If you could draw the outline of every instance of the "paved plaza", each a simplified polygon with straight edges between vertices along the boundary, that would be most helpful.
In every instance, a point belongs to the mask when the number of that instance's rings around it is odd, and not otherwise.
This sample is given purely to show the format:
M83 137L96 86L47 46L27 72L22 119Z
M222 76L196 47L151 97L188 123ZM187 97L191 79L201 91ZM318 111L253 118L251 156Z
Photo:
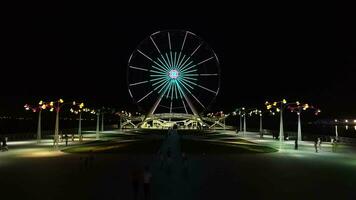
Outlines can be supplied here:
M195 136L181 136L179 129L176 134L173 130L168 136L162 136L161 146L151 153L130 154L120 153L66 153L60 150L67 148L62 144L58 149L54 149L52 140L44 140L40 145L33 141L19 141L9 142L9 151L0 153L0 179L1 197L9 197L6 199L133 199L133 191L129 173L135 167L143 170L144 166L148 165L152 174L151 199L225 199L229 197L235 199L356 199L355 181L356 177L356 149L352 146L340 144L334 153L330 143L323 143L320 151L316 154L313 142L301 142L298 150L294 150L294 141L285 141L281 147L279 142L266 135L262 140L257 133L248 132L243 136L232 131L222 130L218 132L219 137L196 138L202 141L212 141L230 144L237 143L233 140L241 139L278 149L275 153L210 153L205 153L203 148L200 153L187 153L186 164L182 158L182 154L185 150L181 140L188 139L194 139ZM129 137L136 133L119 131L102 132L102 140L110 140L105 134L121 134L115 141L124 143L135 140ZM162 160L159 152L165 156L170 151L170 160L166 157ZM138 199L143 199L143 191L141 186ZM76 142L69 142L71 147L80 145ZM94 136L85 141L94 140Z

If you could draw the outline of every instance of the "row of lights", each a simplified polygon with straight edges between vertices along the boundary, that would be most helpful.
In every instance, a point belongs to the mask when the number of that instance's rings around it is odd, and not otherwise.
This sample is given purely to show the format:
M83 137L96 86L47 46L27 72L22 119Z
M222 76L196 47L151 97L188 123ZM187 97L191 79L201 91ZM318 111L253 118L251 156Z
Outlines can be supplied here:
M349 120L347 119L344 120L345 123L349 123ZM336 119L333 121L338 122L340 122ZM354 122L355 123L356 123L356 119L352 121Z

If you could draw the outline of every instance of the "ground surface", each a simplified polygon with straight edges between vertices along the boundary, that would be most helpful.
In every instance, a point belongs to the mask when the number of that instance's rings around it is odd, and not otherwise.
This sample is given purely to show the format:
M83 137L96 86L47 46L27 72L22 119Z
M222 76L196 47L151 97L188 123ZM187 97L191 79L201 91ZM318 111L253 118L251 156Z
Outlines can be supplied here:
M334 153L329 143L323 143L321 149L317 154L312 143L302 142L298 150L294 150L294 141L286 141L281 147L277 141L267 137L261 139L254 133L247 133L243 138L230 131L219 131L205 135L193 136L189 134L180 137L179 133L171 133L168 137L160 136L168 131L164 130L153 135L136 131L129 132L111 131L102 133L101 141L94 141L94 136L87 134L86 145L69 142L70 148L61 145L58 150L51 147L51 141L44 141L39 145L34 141L9 142L10 148L9 152L0 152L0 189L1 197L12 199L134 199L129 175L132 169L136 167L141 169L148 164L152 173L152 199L226 199L230 197L236 199L356 199L356 150L352 147L340 144ZM159 151L165 155L169 148L171 153L171 159L160 160ZM186 152L187 156L186 165L182 159L182 152ZM143 199L142 187L140 193L140 199Z

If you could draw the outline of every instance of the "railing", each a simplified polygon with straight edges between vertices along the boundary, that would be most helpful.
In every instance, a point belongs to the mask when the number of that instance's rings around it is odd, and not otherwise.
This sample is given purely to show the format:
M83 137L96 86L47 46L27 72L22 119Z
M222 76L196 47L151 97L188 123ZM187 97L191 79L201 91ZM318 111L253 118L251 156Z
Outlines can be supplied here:
M9 142L10 141L29 140L38 138L37 137L37 132L25 132L25 133L5 134L1 134L0 137L7 137ZM54 130L42 130L41 133L42 139L53 139ZM77 134L78 132L78 128L73 128L69 129L63 129L59 131L59 134L65 134L71 135L72 133ZM94 127L82 127L82 134L86 134L83 132L88 131L95 131L96 129L95 125ZM119 125L115 124L114 125L110 125L104 126L104 130L108 130L117 129Z

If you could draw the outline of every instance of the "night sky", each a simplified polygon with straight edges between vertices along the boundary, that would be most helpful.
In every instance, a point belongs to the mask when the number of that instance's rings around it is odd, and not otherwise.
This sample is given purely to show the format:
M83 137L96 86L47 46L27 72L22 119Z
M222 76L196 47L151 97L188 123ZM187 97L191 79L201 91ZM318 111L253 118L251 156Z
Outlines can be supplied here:
M284 97L288 100L297 100L318 105L323 111L323 117L339 117L356 116L356 85L354 80L356 68L356 34L350 6L288 5L283 9L274 5L229 5L219 6L211 5L207 8L195 7L183 12L181 7L166 9L137 8L137 6L120 7L108 10L82 9L70 9L65 6L53 6L43 9L37 7L9 12L3 19L2 55L1 90L1 101L3 105L0 112L7 113L20 112L24 103L36 103L41 97L48 100L62 96L65 100L80 99L85 100L90 105L108 105L122 109L137 110L128 95L126 80L127 62L131 53L142 40L153 32L168 29L182 29L191 31L202 37L214 49L221 63L221 89L213 107L214 111L221 110L229 111L239 106L260 106L267 100L278 100Z

